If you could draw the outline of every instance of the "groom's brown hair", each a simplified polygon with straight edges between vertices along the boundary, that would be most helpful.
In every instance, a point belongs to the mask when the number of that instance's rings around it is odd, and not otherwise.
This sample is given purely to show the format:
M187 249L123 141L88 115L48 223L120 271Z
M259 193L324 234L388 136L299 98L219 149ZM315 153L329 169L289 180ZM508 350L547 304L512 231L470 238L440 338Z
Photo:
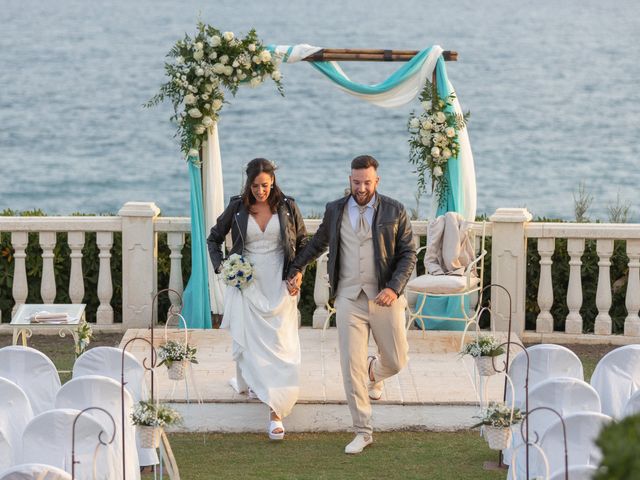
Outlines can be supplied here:
M379 165L377 160L373 157L369 155L362 155L354 158L351 163L351 170L365 169L371 167L373 167L376 172Z

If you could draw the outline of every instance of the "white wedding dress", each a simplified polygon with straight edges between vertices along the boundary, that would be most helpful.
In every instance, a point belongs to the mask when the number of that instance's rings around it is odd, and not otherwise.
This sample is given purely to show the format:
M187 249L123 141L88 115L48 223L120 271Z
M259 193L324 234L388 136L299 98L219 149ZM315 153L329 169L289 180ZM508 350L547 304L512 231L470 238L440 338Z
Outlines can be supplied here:
M226 289L223 321L222 328L230 328L233 344L233 359L237 362L238 374L237 383L241 390L246 383L261 401L269 405L281 419L290 413L298 398L299 386L300 347L298 334L297 297L289 294L282 277L284 258L278 214L273 214L263 233L254 218L249 215L243 255L253 264L254 278L243 290L230 286Z

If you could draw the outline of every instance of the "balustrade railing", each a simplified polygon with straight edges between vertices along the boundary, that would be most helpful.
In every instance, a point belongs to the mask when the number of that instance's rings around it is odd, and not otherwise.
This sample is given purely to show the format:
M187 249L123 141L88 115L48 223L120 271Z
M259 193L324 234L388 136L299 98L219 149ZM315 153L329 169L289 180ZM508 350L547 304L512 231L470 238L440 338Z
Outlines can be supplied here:
M99 300L95 317L98 324L109 325L114 323L112 266L113 256L122 257L122 312L122 328L146 327L153 314L151 303L154 294L158 289L158 235L166 235L169 267L168 284L161 285L183 294L183 254L190 230L189 217L160 217L158 208L152 203L128 202L115 217L0 217L0 233L10 240L14 265L12 271L0 273L13 279L10 295L15 303L13 310L27 301L29 290L27 279L27 254L30 234L36 234L42 262L42 271L39 290L43 303L53 303L57 295L55 253L59 234L66 235L70 265L68 287L70 302L81 303L85 297L85 272L82 265L89 260L83 256L88 233L94 233L98 254L93 270L97 272L97 296ZM486 235L492 239L488 259L491 265L491 282L505 286L513 298L512 314L514 330L519 334L524 333L527 290L527 240L535 239L539 256L539 278L529 278L529 287L537 286L537 305L539 309L532 334L555 334L553 308L558 289L553 283L554 255L558 241L566 241L569 271L566 298L567 313L564 334L583 334L584 324L581 312L591 292L584 292L582 279L585 275L583 257L593 241L598 259L596 274L589 268L589 274L597 276L595 303L597 310L592 338L612 334L612 288L620 288L619 282L613 285L611 279L612 258L619 262L619 247L614 251L614 241L624 241L628 269L624 302L628 313L624 321L624 337L640 337L640 224L587 224L530 222L530 215L523 209L498 209L487 224ZM329 313L326 308L329 294L325 256L317 265L315 277L313 327L322 328ZM494 320L496 330L506 330L506 325L500 325L500 318L508 318L508 307L496 292L491 309L499 313ZM416 248L424 244L427 231L427 221L413 221L412 225ZM320 225L320 219L306 219L305 223L310 234L315 233ZM114 250L115 235L121 236L122 249ZM482 223L476 223L476 234L482 231Z

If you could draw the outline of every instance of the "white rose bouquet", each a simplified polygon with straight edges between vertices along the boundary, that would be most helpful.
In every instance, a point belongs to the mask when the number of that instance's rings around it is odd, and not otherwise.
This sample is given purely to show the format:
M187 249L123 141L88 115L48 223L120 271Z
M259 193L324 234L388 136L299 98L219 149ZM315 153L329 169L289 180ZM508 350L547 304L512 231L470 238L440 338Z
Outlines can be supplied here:
M223 32L213 27L199 22L196 35L192 38L187 35L175 44L167 56L170 60L165 63L165 71L169 80L160 87L160 91L146 103L145 107L154 106L169 98L174 108L174 115L170 118L177 123L178 128L176 136L180 136L182 151L188 157L197 157L198 150L207 139L207 129L217 120L225 98L224 89L235 95L240 85L256 87L269 78L275 83L279 92L283 95L283 89L281 84L282 74L277 70L282 58L270 52L262 43L253 29L243 38L238 37L232 32Z
M223 262L221 271L224 282L228 285L233 286L241 290L250 284L253 278L253 265L241 255L237 254L232 254Z
M408 128L411 135L410 140L410 162L417 166L419 192L423 192L426 188L426 179L427 171L431 179L432 191L437 194L441 206L444 202L449 187L446 174L448 161L453 158L458 158L459 152L458 132L465 128L469 113L462 115L455 113L453 106L454 93L443 99L439 97L435 85L427 81L420 97L422 107L424 111L418 115L412 112L409 119Z

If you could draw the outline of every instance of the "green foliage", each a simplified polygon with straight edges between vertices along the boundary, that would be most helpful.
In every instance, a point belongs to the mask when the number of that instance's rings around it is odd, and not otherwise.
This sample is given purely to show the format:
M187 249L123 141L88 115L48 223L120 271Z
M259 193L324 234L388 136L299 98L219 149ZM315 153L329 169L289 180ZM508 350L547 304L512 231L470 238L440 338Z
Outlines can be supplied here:
M626 480L640 477L640 455L638 455L640 442L640 414L627 417L618 422L614 422L603 428L596 442L602 452L603 456L598 472L594 478L598 480Z

